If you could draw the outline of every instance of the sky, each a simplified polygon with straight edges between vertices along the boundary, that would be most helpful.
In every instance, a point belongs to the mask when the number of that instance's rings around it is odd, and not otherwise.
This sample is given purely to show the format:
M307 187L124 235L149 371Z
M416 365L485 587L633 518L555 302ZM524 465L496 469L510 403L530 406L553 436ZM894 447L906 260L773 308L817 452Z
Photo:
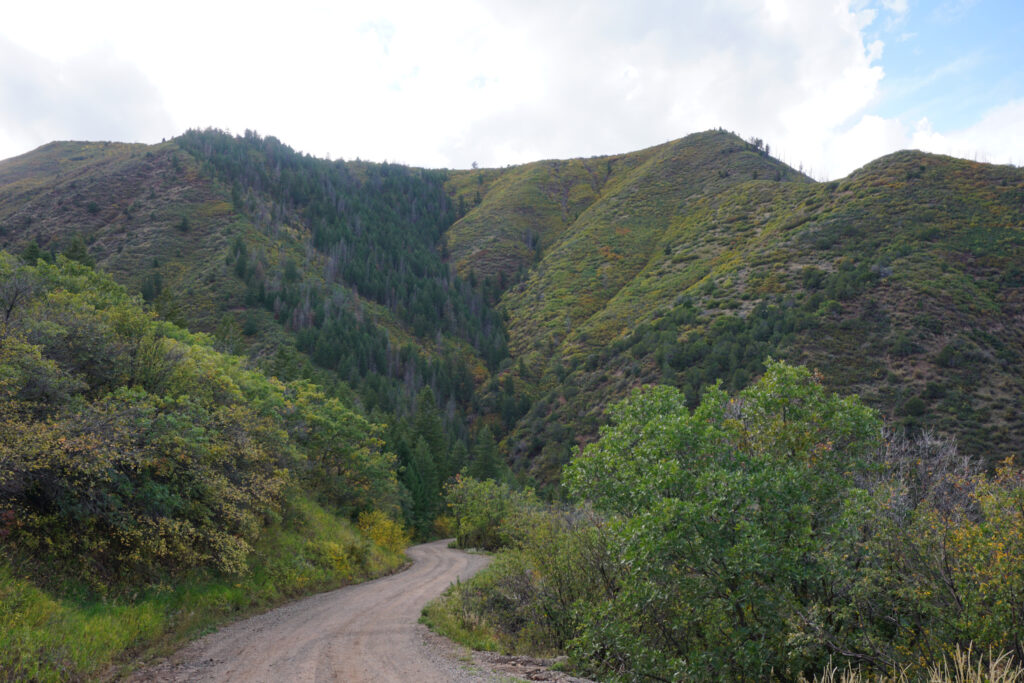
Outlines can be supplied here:
M505 166L529 161L628 152L716 127L767 141L774 155L820 179L836 179L884 154L909 147L995 163L1024 164L1024 0L440 0L229 2L183 0L173 3L103 0L60 2L6 2L0 21L0 159L21 154L53 140L106 140L153 143L193 128L214 127L240 134L249 128L317 157L386 161L429 167Z

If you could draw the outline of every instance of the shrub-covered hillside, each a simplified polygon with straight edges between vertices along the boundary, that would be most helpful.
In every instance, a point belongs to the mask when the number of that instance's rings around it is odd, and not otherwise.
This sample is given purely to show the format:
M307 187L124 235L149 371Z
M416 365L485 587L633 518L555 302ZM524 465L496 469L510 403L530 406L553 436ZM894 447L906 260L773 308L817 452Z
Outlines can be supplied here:
M208 131L191 131L172 141L153 146L103 143L53 143L21 157L0 162L0 243L31 262L63 255L106 271L166 319L188 329L208 333L216 350L247 355L255 368L282 381L311 380L389 428L380 434L398 458L406 488L417 493L403 512L426 534L438 505L441 482L464 465L477 446L475 388L506 355L505 327L480 290L453 274L437 241L456 216L457 206L443 187L447 173L386 164L321 160L300 154L273 138ZM420 436L427 444L416 453Z
M821 370L829 387L857 393L891 420L957 435L962 449L993 463L1024 448L1024 327L1021 323L1024 298L1024 170L905 151L879 159L841 180L816 184L767 156L762 148L724 132L707 132L627 156L541 164L502 171L471 171L448 181L458 196L481 191L481 203L449 230L449 245L463 271L491 273L501 236L518 229L520 241L536 244L518 281L508 276L499 307L508 317L512 362L488 389L496 404L508 383L531 399L529 413L515 417L506 445L510 454L551 480L575 450L596 435L606 405L644 382L680 386L693 407L704 388L719 378L736 391L761 374L768 355L806 363Z
M15 678L73 677L105 665L125 648L142 646L166 632L195 628L197 615L174 617L176 609L192 610L205 620L225 612L224 606L197 604L189 590L216 591L234 583L241 590L230 598L234 611L386 570L400 563L401 540L378 547L345 525L344 519L364 516L367 533L385 542L389 519L400 519L404 490L398 482L396 457L382 448L380 428L308 381L280 382L248 367L244 359L215 351L208 336L192 334L156 317L107 276L61 256L55 264L28 265L0 251L0 596L0 671Z
M891 421L957 436L961 449L992 464L1024 448L1024 331L1020 322L1024 297L1024 171L914 152L891 154L842 179L819 184L768 155L768 147L719 130L704 132L638 152L588 159L546 161L501 169L431 171L386 164L312 159L269 137L196 130L159 146L59 142L0 164L0 244L33 258L63 253L106 269L166 318L213 335L217 349L249 354L265 372L285 380L307 378L377 414L402 465L437 470L412 477L435 492L426 507L435 510L439 485L491 438L519 471L549 483L579 447L595 438L607 405L644 383L667 383L682 389L691 407L716 379L736 391L760 375L769 356L817 367L831 389L857 393ZM423 395L441 419L440 431L413 428ZM413 458L419 436L425 436L427 450Z
M246 368L240 358L221 354L209 346L209 338L196 337L145 312L118 284L86 267L62 258L57 265L24 266L4 253L0 294L4 316L0 340L3 475L2 504L6 511L5 540L61 562L81 562L84 574L138 581L154 573L204 566L237 572L266 522L278 511L289 486L302 485L342 512L353 513L375 508L398 513L400 496L393 457L381 450L376 428L341 402L302 380L285 384Z
M213 334L220 349L257 355L268 372L289 378L314 377L322 383L347 382L370 408L409 413L421 388L429 384L442 406L451 399L463 410L471 398L473 382L507 353L503 324L474 288L452 276L436 243L457 215L443 187L445 173L384 164L320 160L298 153L276 140L249 133L238 137L211 130L189 132L173 141L153 146L104 143L52 143L32 153L0 163L0 246L46 258L75 248L173 322Z

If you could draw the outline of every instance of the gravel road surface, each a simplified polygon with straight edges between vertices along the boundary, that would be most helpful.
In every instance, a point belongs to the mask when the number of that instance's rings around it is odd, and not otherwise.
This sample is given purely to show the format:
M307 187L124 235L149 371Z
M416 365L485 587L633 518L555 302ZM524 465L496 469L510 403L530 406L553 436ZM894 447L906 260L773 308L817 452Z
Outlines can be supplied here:
M167 660L132 677L132 681L234 681L256 683L343 681L347 683L369 682L436 683L493 680L490 675L454 655L452 649L439 647L424 627L417 623L422 607L458 578L465 580L487 565L488 557L447 548L448 540L411 547L407 552L414 564L398 574L310 597L223 628L188 645Z

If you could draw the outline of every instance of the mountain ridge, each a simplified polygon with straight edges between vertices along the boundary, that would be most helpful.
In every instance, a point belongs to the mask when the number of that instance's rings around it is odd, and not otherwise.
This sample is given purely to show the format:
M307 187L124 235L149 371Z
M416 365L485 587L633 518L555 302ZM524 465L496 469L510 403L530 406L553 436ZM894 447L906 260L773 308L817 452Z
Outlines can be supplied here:
M346 301L420 354L447 347L471 368L473 390L459 394L474 433L485 423L498 431L510 460L541 481L553 481L572 451L595 436L606 404L641 383L662 382L683 386L692 405L704 386L718 379L736 390L759 374L768 355L821 368L831 389L857 392L895 423L958 434L965 450L993 462L1024 447L1023 383L1011 367L1024 360L1021 259L1024 249L1024 171L913 151L899 151L874 160L842 179L818 183L770 156L763 145L717 129L634 152L568 160L545 160L506 168L438 171L453 214L437 238L437 253L450 272L444 285L496 308L507 325L509 357L485 357L462 342L438 340L411 325L342 282ZM277 310L243 304L253 289L234 274L239 256L231 240L242 235L264 270L268 288L293 262L300 291L322 290L302 315L318 319L317 300L339 285L319 284L331 257L310 242L315 227L304 204L270 199L249 202L255 190L244 190L239 211L238 186L203 164L220 162L214 151L186 154L177 140L151 147L102 148L105 143L54 143L0 165L0 243L18 248L35 238L46 248L62 248L71 232L85 233L91 255L139 292L151 276L128 272L147 259L167 260L163 282L187 295L181 314L212 333L226 313L240 329L255 319L261 334L241 337L265 356L303 325L290 318L272 326ZM106 150L110 169L143 164L151 153L160 164L150 193L136 198L143 211L103 206L91 214L87 167ZM47 217L31 216L44 177L55 182ZM382 165L346 163L355 175L389 173ZM120 186L115 172L93 174L99 183ZM201 268L186 247L210 250ZM312 161L321 174L332 162ZM24 177L12 182L15 166Z
M508 374L535 397L534 408L508 439L511 453L553 477L573 449L595 436L606 401L646 382L695 383L690 399L695 402L701 386L719 377L736 390L758 372L766 352L821 367L834 390L861 392L892 421L959 434L966 451L992 461L1021 450L1021 426L1014 416L1021 386L1004 359L1021 357L1019 278L1015 256L1021 254L1022 171L912 151L889 154L837 181L784 183L712 166L734 181L726 189L683 197L692 203L676 223L646 206L633 216L615 216L607 236L630 221L654 220L662 229L649 232L648 247L611 295L580 305L580 264L591 260L595 273L618 255L597 241L577 236L578 257L559 261L557 249L546 249L533 270L504 294L500 308L509 316L511 349L518 362ZM794 309L806 320L785 320L775 342L761 331L760 350L728 349L708 374L673 366L679 356L709 358L714 349L678 350L707 337L714 321L724 329L755 312L768 317L795 318ZM758 146L713 131L677 141L680 146L708 135L760 158ZM991 378L993 390L976 386L981 358L1003 359ZM684 298L697 306L694 321L665 325ZM654 325L667 340L635 342L645 325ZM993 445L983 432L995 424L1003 443ZM641 351L624 358L623 347ZM571 229L562 239L572 245Z

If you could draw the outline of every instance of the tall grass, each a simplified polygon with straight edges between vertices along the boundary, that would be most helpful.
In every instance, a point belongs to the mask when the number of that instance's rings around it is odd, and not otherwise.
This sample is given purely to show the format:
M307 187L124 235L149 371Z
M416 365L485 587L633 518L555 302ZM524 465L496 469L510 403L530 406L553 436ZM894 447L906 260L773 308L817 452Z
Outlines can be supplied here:
M952 656L944 657L942 663L931 666L928 670L925 678L910 673L905 669L886 676L868 675L850 667L843 669L831 666L827 667L820 676L814 676L813 683L900 683L924 680L928 683L1021 683L1024 679L1024 672L1019 663L1015 663L1009 653L995 655L991 653L979 656L969 645L965 650L958 645Z

